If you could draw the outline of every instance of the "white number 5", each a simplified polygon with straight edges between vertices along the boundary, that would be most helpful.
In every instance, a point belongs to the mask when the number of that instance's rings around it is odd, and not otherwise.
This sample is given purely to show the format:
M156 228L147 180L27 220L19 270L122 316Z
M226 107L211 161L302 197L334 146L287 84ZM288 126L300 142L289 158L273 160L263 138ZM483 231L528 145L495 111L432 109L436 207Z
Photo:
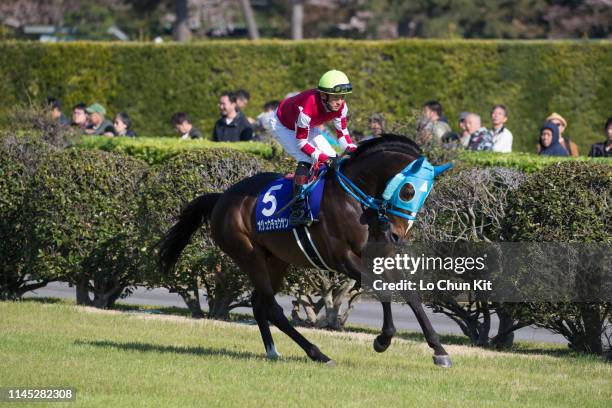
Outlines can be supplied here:
M265 217L269 217L275 213L277 205L277 201L275 197L271 193L271 192L282 189L282 184L278 184L271 187L265 194L262 202L266 204L271 203L271 208L263 208L262 213Z

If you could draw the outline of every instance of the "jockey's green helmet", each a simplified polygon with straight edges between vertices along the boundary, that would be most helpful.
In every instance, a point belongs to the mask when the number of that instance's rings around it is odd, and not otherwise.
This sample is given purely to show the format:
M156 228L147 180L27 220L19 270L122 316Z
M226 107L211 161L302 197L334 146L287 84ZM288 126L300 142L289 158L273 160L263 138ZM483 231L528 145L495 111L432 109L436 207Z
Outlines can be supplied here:
M318 86L319 91L329 94L340 95L348 94L352 93L352 86L347 76L343 72L336 70L331 70L327 72L320 78Z

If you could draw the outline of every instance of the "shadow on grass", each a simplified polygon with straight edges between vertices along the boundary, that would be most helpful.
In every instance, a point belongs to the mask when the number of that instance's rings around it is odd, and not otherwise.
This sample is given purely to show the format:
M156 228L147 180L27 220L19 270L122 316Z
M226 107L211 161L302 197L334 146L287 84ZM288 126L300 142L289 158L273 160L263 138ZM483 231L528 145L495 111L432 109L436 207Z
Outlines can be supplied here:
M311 361L305 357L283 357L278 360L269 360L261 354L256 354L249 352L241 352L230 350L223 348L217 348L185 346L182 347L178 346L165 345L136 342L119 342L107 340L85 341L77 340L73 343L78 346L90 346L104 348L111 348L126 351L151 352L164 354L165 353L182 354L198 356L225 356L238 359L255 359L276 362L280 362L287 361L307 363Z
M443 344L462 345L470 346L469 339L465 336L449 334L439 334L440 340ZM399 331L394 337L417 342L427 342L423 334L418 332L411 332ZM380 334L380 330L362 327L350 326L343 331L350 333L363 333L376 335Z
M36 298L30 297L32 298L23 298L17 301L20 302L26 302L44 304L75 304L73 303L75 302L60 298L44 297Z

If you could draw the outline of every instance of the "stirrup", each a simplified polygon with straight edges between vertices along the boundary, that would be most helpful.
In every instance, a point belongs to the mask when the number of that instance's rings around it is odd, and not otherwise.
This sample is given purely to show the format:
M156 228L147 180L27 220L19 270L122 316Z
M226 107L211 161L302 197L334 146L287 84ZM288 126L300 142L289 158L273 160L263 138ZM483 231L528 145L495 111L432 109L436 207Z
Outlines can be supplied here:
M301 226L309 226L312 224L313 220L307 217L305 205L305 201L301 200L302 201L298 201L292 205L291 210L289 217L289 224L294 227Z

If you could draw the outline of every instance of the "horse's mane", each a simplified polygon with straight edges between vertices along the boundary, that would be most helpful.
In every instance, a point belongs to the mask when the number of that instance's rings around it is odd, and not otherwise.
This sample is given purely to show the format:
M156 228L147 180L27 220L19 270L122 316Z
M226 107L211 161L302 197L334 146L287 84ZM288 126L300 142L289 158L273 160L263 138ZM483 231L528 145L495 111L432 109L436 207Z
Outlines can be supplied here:
M389 151L405 152L406 153L415 156L421 155L421 150L417 143L405 136L395 134L385 133L379 137L367 140L359 144L357 150L353 155L353 158L357 158L366 154L371 154L382 150Z

